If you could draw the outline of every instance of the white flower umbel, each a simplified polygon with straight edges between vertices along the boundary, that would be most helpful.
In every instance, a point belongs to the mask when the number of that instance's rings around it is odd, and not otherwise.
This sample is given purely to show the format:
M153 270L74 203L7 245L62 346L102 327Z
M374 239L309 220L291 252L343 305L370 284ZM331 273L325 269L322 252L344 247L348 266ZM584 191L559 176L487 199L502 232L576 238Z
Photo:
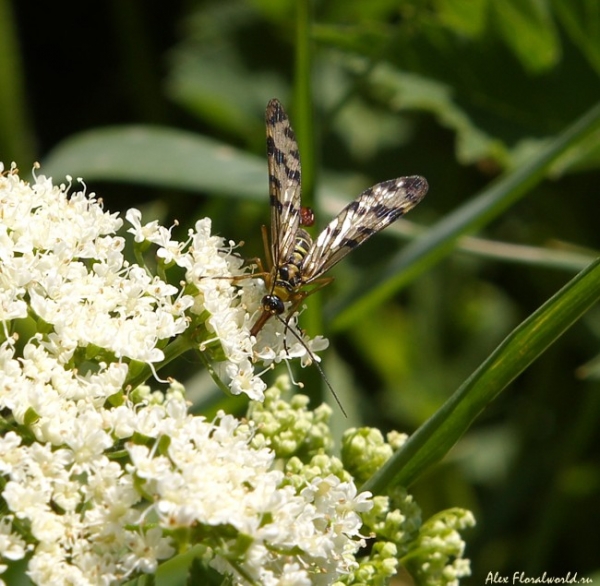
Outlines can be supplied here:
M252 445L256 430L222 413L213 422L188 414L182 388L173 381L166 397L139 386L174 356L194 347L227 376L232 391L262 400L265 386L254 370L254 339L248 335L265 288L251 275L232 244L210 233L210 220L199 220L184 242L175 241L171 230L154 223L143 225L138 210L127 212L139 265L124 259L125 238L115 235L123 221L115 214L106 213L96 198L38 175L30 185L20 179L15 167L0 173L0 420L0 487L6 513L0 518L0 573L11 561L28 557L27 573L35 584L117 584L142 573L154 573L159 562L183 548L201 544L205 561L238 583L289 584L330 583L354 566L353 554L361 545L359 513L367 502L351 481L329 474L307 480L301 488L287 483L271 449ZM273 360L284 358L283 325L275 320L264 336L272 335ZM306 356L307 350L293 337L286 342L289 356ZM153 268L144 264L143 253L153 245L157 263Z
M118 215L103 211L101 203L83 191L68 193L70 186L54 186L49 178L38 176L32 185L22 182L15 169L0 176L0 204L2 211L0 226L0 317L8 337L7 323L32 316L48 330L38 342L67 364L78 350L94 348L106 361L143 362L155 369L178 353L196 347L214 372L224 378L233 394L245 393L252 399L262 400L265 384L254 371L255 360L270 362L299 357L305 365L327 343L321 338L310 341L275 319L261 336L257 352L249 332L265 291L261 280L251 276L232 243L210 233L210 219L199 220L185 242L174 241L170 230L153 221L143 226L140 211L132 209L126 213L137 254L153 246L161 270L153 272L142 264L131 264L123 255L125 240L114 233L123 225ZM169 269L177 266L184 269L185 282L167 281ZM145 373L133 382L143 382ZM178 344L169 343L179 336Z
M233 583L278 584L329 584L356 566L353 556L362 544L360 512L371 508L366 494L357 494L354 483L331 474L305 481L300 488L287 483L271 449L251 445L256 429L222 413L212 422L188 414L185 400L176 385L162 403L127 401L115 408L105 398L113 394L115 377L109 368L85 379L64 367L43 349L36 351L36 360L16 360L11 340L3 344L1 409L14 413L16 429L28 428L35 439L26 441L14 430L0 438L0 471L5 482L2 496L11 515L28 538L32 553L27 572L35 584L116 584L143 572L155 572L159 561L172 556L178 548L199 544L215 569L232 577ZM3 522L0 554L6 560L23 558L26 548L20 534ZM46 380L62 371L59 383Z

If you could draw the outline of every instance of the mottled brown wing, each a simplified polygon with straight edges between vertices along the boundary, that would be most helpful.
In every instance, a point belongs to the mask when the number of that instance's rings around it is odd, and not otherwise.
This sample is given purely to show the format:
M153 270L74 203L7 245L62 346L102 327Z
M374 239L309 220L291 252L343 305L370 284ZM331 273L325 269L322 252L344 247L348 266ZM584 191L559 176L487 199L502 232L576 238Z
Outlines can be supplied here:
M272 261L276 267L286 262L294 247L296 235L300 221L301 197L301 168L298 148L294 133L284 109L277 99L273 99L268 104L266 110L267 157L268 161L270 202L271 208L271 247Z
M342 259L351 251L416 206L424 197L428 189L427 181L421 176L409 176L383 182L367 189L355 200L345 207L325 228L314 242L304 258L300 269L303 284L308 284L321 276Z

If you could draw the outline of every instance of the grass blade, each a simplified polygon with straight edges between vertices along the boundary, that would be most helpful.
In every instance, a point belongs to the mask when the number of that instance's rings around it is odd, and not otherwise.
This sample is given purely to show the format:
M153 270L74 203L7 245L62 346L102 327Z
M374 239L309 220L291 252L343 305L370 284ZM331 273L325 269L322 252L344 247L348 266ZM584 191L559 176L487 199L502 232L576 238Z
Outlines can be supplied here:
M423 471L443 457L466 431L477 416L499 393L540 355L565 331L600 299L600 259L597 259L575 277L511 333L488 358L446 402L443 406L412 435L402 449L395 454L362 488L379 494L388 486L399 484L406 486L415 481Z

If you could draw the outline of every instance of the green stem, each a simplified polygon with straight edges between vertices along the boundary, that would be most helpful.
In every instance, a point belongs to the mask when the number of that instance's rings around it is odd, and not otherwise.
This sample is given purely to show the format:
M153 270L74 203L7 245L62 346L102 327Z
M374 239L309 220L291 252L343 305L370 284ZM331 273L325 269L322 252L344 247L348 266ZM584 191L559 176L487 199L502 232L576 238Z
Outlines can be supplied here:
M132 369L133 373L126 381L124 387L136 388L150 378L156 372L176 358L196 346L188 335L179 335L164 348L163 352L165 357L164 360L151 366L145 363L136 363L139 368Z
M312 96L312 66L313 50L312 46L313 0L296 0L296 32L294 94L294 106L292 122L299 145L302 167L302 205L317 208L315 201L315 189L317 178L316 151L316 136ZM323 331L322 303L319 296L314 296L303 313L302 318L303 327L312 334ZM304 390L313 403L320 403L323 399L324 390L317 369L308 369L302 375L306 384Z
M314 207L315 175L315 140L314 123L312 107L311 75L312 63L311 29L312 19L312 0L297 0L296 39L293 117L292 122L301 153L302 171L302 187L303 205Z

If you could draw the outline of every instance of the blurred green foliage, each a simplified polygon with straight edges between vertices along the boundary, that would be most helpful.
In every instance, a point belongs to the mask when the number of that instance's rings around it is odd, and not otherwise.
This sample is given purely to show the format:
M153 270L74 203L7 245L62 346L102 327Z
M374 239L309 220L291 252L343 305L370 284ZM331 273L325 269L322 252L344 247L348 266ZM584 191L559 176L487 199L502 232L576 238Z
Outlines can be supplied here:
M335 270L336 282L311 299L303 324L312 331L323 320L333 345L322 364L350 415L339 427L364 424L406 431L417 429L486 359L504 338L595 257L600 246L600 134L594 109L600 98L600 4L592 0L330 0L312 5L279 0L212 0L154 5L137 1L71 5L0 1L0 161L18 160L22 173L40 158L43 172L60 181L65 174L83 177L112 210L136 206L170 224L177 217L180 238L197 217L210 216L218 233L245 243L244 255L261 255L260 225L269 219L263 112L268 99L276 96L285 104L299 137L305 172L316 177L316 207L320 224L368 185L400 175L423 174L430 182L430 194L408 220L431 229L403 251L400 239L414 239L418 226L400 223L353 254ZM473 584L483 584L489 573L564 576L569 571L590 577L599 570L596 535L600 517L599 359L600 311L591 309L493 402L443 461L412 487L427 514L455 505L473 509L479 522L466 550L473 566ZM204 411L225 405L191 356L178 370ZM318 386L318 373L301 371L308 390ZM402 282L395 280L397 267L408 269ZM296 50L308 30L312 44ZM361 311L361 301L384 291ZM478 239L456 240L477 230ZM578 119L578 131L564 137ZM426 252L431 260L417 270Z

